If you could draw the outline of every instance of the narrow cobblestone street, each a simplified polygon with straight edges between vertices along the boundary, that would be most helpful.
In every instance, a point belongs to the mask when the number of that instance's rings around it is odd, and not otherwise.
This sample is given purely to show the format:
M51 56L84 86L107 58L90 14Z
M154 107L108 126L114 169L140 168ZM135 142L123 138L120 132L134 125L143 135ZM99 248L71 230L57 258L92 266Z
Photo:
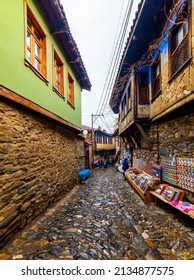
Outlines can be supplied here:
M66 260L132 260L163 259L167 260L174 259L194 259L194 232L193 220L188 217L165 205L144 204L140 197L119 172L113 167L95 169L89 179L79 186L77 186L64 198L53 207L48 209L46 213L34 221L12 241L0 251L0 259L19 259L32 260L36 259L51 260L59 259Z

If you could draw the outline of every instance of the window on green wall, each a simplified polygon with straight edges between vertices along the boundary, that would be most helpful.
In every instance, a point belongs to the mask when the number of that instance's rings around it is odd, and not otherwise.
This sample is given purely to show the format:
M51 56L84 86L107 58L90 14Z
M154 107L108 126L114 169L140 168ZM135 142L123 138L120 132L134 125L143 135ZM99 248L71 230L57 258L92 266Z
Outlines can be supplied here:
M68 72L68 102L71 106L75 107L74 92L74 81L70 74Z
M25 52L25 64L31 68L40 78L46 81L46 76L47 72L46 67L46 36L34 15L30 9L27 4L25 4L26 10L25 8L26 14L25 12L26 29Z
M54 49L53 50L53 90L57 92L60 95L64 96L64 81L63 68L63 63L58 55Z

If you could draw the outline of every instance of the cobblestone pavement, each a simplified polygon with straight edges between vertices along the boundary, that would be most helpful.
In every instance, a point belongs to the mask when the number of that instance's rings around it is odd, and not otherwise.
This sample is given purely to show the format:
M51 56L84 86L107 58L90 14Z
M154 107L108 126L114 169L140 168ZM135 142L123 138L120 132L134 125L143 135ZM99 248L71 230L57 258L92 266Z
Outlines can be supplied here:
M158 205L150 204L144 204L141 198L125 179L114 167L103 169L95 169L89 179L79 186L76 186L71 193L61 200L55 206L51 208L43 215L34 221L12 241L0 251L0 259L19 259L32 260L36 259L51 260L59 259L66 260L131 260L163 259L167 260L172 259L194 259L194 229L193 220L175 209L163 204Z

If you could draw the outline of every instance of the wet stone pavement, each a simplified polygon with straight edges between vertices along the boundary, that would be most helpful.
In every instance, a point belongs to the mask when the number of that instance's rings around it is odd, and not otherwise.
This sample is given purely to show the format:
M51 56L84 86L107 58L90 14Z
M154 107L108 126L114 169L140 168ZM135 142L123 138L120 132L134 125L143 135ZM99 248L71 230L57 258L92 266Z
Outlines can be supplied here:
M48 260L134 260L173 260L177 259L182 260L190 260L194 259L194 227L193 220L175 209L161 203L159 205L151 204L144 204L141 198L125 179L123 175L116 170L114 166L106 169L95 169L90 177L83 184L76 186L70 193L51 208L44 214L30 224L24 231L20 233L8 244L4 248L0 250L0 259Z

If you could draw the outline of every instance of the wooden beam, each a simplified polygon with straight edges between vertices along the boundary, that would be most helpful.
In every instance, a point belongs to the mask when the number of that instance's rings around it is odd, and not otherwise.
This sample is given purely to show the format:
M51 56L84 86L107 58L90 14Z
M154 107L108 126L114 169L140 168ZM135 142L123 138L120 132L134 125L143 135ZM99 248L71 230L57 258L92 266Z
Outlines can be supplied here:
M121 137L123 141L127 146L127 143L124 138L126 137L124 136Z
M143 128L140 123L135 123L138 129L146 142L151 152L152 146L152 145Z
M129 144L130 142L134 149L136 147L134 141L133 143L132 138L127 135L126 134L127 140L128 138Z
M70 129L77 132L81 132L81 128L78 127L65 120L58 116L52 113L36 104L13 92L1 86L0 87L0 96L2 96L5 98L15 102L34 111L43 115L63 125L64 125Z
M135 145L135 149L137 145L138 148L141 148L141 146L138 140L137 139L136 137L135 139L135 134L134 136L129 128L127 131L130 135L131 140L132 140Z

